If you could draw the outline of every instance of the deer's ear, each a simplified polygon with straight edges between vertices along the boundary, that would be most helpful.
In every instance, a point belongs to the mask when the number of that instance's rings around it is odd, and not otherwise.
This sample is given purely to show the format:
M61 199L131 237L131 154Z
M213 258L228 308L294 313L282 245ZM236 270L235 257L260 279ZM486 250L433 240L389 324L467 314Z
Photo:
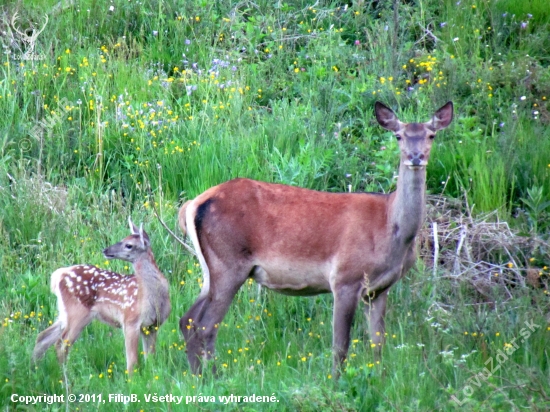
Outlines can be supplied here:
M132 221L130 216L128 219L128 220L130 231L133 235L137 235L139 234L139 230Z
M139 231L140 241L143 248L145 248L149 246L150 244L150 240L148 234L144 231L143 227L143 223L141 223L140 226Z
M378 122L383 128L396 132L400 129L401 125L399 120L392 110L380 102L377 101L375 104L375 115Z
M453 103L450 101L446 103L446 104L436 111L432 118L427 124L435 131L443 129L449 126L453 118Z

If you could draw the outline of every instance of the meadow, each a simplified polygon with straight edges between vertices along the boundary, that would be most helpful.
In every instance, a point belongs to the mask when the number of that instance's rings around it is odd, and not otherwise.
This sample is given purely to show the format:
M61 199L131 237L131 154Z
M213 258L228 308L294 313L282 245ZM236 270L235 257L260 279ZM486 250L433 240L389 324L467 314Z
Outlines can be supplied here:
M320 411L548 410L550 406L549 310L550 242L550 11L545 0L418 0L308 1L96 0L8 0L0 6L0 30L3 52L0 67L0 402L1 410L252 410ZM468 265L468 270L452 271L463 257L441 234L440 256L457 255L452 262L434 259L434 245L424 238L419 263L390 292L386 319L387 341L381 361L375 363L363 312L357 311L346 369L338 381L331 374L332 298L329 294L308 298L285 297L248 282L236 296L217 338L218 378L190 374L178 320L197 298L202 281L199 265L163 228L153 211L177 234L177 207L212 186L238 176L334 192L359 191L391 192L397 181L398 148L394 136L377 125L372 111L376 100L391 106L403 121L425 121L448 100L454 101L455 117L450 127L437 135L428 169L428 193L441 200L431 210L423 233L430 234L434 224L450 214L438 204L457 204L446 227L457 232L467 220L471 231L482 224L506 222L519 246L515 255L499 248L485 255L486 273ZM130 267L122 261L106 261L100 251L128 235L127 216L145 225L159 266L170 283L172 313L159 332L156 356L141 362L131 379L127 375L122 333L97 322L88 326L73 346L66 366L58 365L53 349L35 366L30 360L37 334L54 321L58 307L48 285L53 270L82 262L128 274ZM75 394L85 402L27 405L12 401L12 395ZM277 402L221 402L219 396L274 396ZM188 407L150 400L149 395L191 396ZM136 395L142 402L99 402L111 394ZM30 28L44 28L31 44L23 40Z

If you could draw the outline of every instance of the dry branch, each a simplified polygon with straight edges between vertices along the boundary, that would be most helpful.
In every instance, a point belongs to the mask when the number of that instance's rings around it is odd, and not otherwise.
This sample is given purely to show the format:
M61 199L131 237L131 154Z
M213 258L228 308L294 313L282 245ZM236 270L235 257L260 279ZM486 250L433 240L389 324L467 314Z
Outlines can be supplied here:
M526 282L532 286L540 285L539 271L529 266L529 260L535 253L550 255L550 245L540 237L523 236L511 229L507 222L500 221L495 212L473 217L467 206L459 200L446 198L439 196L429 196L428 200L426 224L420 234L420 256L428 267L439 272L440 277L460 281L467 281L482 295L491 300L492 291L496 286L501 290L500 297L512 297L511 289L526 286Z

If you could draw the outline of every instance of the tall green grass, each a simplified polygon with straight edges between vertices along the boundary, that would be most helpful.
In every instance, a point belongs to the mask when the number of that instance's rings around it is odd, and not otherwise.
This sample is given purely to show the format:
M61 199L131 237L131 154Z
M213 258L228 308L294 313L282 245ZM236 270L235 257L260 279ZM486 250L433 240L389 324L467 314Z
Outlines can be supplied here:
M200 269L153 217L151 201L174 231L179 203L233 177L246 177L330 191L389 191L395 188L398 151L394 138L376 125L371 108L377 99L394 107L402 121L427 121L436 109L451 99L456 109L453 126L436 137L428 171L428 192L467 200L473 213L493 211L519 229L548 239L548 203L550 199L548 35L548 14L542 1L521 2L468 0L454 1L323 3L300 1L219 2L158 0L139 3L117 0L107 4L91 0L31 2L26 0L2 5L3 50L15 53L25 48L19 37L10 34L8 21L17 9L22 29L49 12L49 24L37 39L36 52L46 56L43 61L17 61L4 54L0 67L0 278L0 400L8 411L19 407L10 402L10 395L136 393L142 400L141 404L69 404L68 410L175 409L175 405L143 403L143 394L208 395L276 395L278 404L193 404L209 410L447 410L459 407L450 397L461 399L473 388L461 410L511 410L548 407L547 291L515 287L503 301L488 302L480 290L421 265L391 290L387 322L388 334L382 362L377 365L371 352L363 314L358 309L346 371L337 383L331 375L331 296L290 299L246 283L237 296L220 329L217 347L218 378L190 376L178 321L199 294ZM49 291L49 276L57 267L86 262L126 273L125 263L106 262L100 251L126 235L127 216L146 224L160 268L170 281L173 313L160 330L157 355L141 365L130 382L126 376L122 333L98 323L90 325L75 344L65 370L57 364L52 350L38 366L29 362L36 336L56 315L55 298ZM479 385L471 382L491 358L519 338L525 321L540 325L508 358L495 374ZM548 259L537 255L530 263L546 281ZM38 137L29 133L40 122L49 124Z

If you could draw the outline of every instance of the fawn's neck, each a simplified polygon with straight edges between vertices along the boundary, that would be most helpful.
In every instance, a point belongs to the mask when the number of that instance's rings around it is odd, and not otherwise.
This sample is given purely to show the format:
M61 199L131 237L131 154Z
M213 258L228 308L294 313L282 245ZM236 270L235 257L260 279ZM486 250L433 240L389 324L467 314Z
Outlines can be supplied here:
M160 278L164 278L157 265L154 258L152 253L149 251L143 254L134 261L133 264L135 276L139 277L145 282L152 281L157 283Z

